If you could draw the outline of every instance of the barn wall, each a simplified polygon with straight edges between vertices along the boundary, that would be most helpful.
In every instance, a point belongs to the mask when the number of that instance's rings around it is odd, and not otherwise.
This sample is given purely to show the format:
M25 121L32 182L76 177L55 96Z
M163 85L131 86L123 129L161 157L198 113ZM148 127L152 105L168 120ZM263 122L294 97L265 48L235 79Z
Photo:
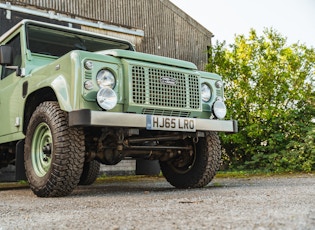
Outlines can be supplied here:
M186 14L168 0L76 0L72 1L60 0L26 0L4 1L0 0L1 3L9 2L13 5L26 6L30 8L46 11L53 11L74 18L96 21L100 21L128 28L137 28L144 31L144 37L128 36L108 31L102 31L102 33L125 38L129 40L135 44L138 51L180 59L190 61L196 64L202 70L207 62L207 47L211 45L211 41L212 33L207 30ZM95 30L84 26L82 29Z

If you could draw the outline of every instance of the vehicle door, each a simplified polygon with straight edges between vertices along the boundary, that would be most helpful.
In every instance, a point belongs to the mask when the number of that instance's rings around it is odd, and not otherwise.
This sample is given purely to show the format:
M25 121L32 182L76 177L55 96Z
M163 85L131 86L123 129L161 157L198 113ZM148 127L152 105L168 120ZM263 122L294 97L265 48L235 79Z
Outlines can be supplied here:
M21 78L16 76L16 71L14 68L2 65L0 68L0 73L1 77L0 82L0 143L11 135L20 131L21 131L21 114L18 113L21 111L22 91L18 84ZM4 44L13 47L13 61L12 66L21 66L21 43L20 34L18 33Z

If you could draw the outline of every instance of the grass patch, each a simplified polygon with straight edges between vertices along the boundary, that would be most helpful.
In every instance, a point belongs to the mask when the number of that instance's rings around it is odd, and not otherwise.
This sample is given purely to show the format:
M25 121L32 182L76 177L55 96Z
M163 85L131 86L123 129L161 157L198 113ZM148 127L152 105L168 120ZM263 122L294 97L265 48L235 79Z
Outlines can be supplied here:
M21 183L20 181L18 182L1 182L0 185L0 190L18 189L26 188L29 187L28 183L26 182Z
M313 175L315 172L306 173L304 172L275 172L259 170L245 170L241 170L239 171L218 171L216 175L217 178L239 178L258 177L263 177L282 176L294 176L305 175L305 174L309 175Z
M284 176L293 176L314 175L315 173L315 172L306 173L300 172L268 172L260 170L255 170L249 171L241 170L239 171L218 171L216 175L216 178L241 178L260 177L265 178L263 177ZM121 176L123 175L115 176L107 175L103 175L97 178L96 183L100 183L121 182L144 181L152 181L162 179L164 179L163 175L161 174L156 176L140 175L129 175ZM214 184L215 187L220 187L220 184Z
M96 181L96 183L111 182L126 182L144 180L148 181L152 181L158 179L163 178L163 177L159 175L160 176L156 176L140 175L129 175L121 176L123 175L115 176L101 175L103 176L98 177Z
M223 187L224 185L220 183L216 182L215 182L211 184L213 187Z

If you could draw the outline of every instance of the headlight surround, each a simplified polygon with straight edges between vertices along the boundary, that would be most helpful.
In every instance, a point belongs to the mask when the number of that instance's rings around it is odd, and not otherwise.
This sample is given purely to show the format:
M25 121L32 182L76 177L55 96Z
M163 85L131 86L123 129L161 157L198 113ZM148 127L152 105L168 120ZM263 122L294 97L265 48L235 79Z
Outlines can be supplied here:
M105 110L110 110L114 108L116 106L117 102L117 96L114 90L107 87L108 88L102 88L98 91L97 96L97 101L100 107L104 109Z
M201 86L201 97L203 102L209 102L211 98L212 95L210 86L208 84L204 83L202 83Z
M97 73L96 80L100 88L106 88L108 87L112 89L115 87L116 83L116 79L113 73L107 69L102 69Z

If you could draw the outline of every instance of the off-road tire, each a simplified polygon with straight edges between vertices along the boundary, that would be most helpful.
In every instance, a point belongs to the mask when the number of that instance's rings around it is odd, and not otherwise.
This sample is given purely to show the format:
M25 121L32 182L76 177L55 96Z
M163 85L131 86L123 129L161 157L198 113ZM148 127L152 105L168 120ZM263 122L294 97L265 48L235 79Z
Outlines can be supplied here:
M166 179L169 183L177 188L198 188L206 186L213 178L219 168L221 159L221 150L220 141L218 135L214 132L206 132L204 138L199 138L199 141L195 144L191 139L191 143L194 147L194 153L191 159L191 164L187 165L181 168L177 167L174 163L175 159L164 162L160 162L161 171Z
M93 184L96 180L99 174L100 168L100 164L98 161L94 160L87 162L84 163L83 171L82 174L80 178L79 185L89 185Z
M26 133L24 155L26 174L30 186L35 195L42 197L53 197L66 196L72 192L79 182L83 167L85 151L84 133L81 129L68 127L68 117L67 113L61 110L57 102L47 101L38 106L32 115L28 125ZM44 152L44 148L49 149Z

